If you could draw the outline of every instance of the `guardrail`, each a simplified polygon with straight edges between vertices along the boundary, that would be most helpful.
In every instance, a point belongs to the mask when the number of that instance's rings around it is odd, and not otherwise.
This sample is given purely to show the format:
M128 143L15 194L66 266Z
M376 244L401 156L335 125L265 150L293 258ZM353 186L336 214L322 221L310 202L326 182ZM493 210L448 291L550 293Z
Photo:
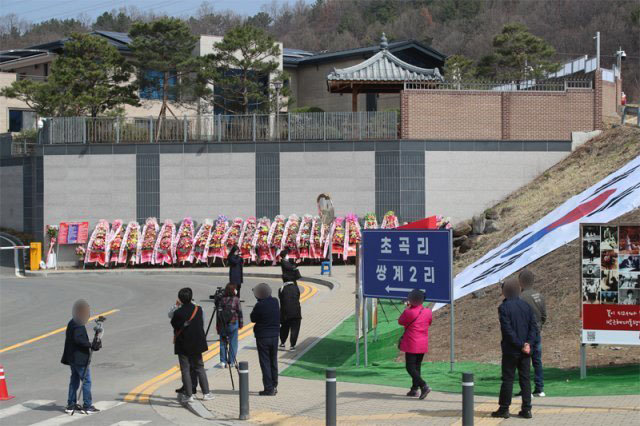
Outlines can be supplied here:
M542 81L530 80L518 82L473 81L436 83L430 82L405 82L404 89L409 91L418 90L425 91L445 90L468 91L488 91L511 92L523 91L550 92L564 92L571 89L592 89L592 79L582 79L580 80L546 80Z
M398 138L398 117L395 111L387 112L332 112L236 115L211 115L185 116L180 118L134 117L118 118L96 117L57 117L45 119L38 141L43 144L73 144L120 143L205 142L328 140L351 140L368 139L386 140Z

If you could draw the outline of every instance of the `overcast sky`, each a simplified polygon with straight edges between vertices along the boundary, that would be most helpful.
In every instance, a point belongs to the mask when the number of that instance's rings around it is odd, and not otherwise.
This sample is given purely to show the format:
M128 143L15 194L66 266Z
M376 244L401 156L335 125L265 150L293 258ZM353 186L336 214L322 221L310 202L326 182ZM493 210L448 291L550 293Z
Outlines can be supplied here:
M0 0L0 15L15 14L27 21L37 22L53 18L59 19L74 18L81 14L94 18L106 11L126 6L134 6L143 11L152 10L157 13L166 13L173 16L188 16L194 14L203 2L203 0ZM270 4L272 0L209 0L208 3L213 5L215 10L231 10L244 15L252 15L260 11L262 5Z

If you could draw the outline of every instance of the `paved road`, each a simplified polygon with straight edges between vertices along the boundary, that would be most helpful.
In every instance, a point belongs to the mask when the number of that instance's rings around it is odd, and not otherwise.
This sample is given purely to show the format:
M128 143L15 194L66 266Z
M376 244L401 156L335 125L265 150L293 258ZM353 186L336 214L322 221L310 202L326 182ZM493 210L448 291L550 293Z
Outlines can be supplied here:
M111 274L51 275L47 278L15 278L5 275L0 278L0 363L4 365L10 393L17 397L8 401L0 401L0 420L1 424L52 426L73 422L95 425L112 425L124 421L151 422L155 425L173 424L161 417L148 404L122 403L123 397L137 386L176 364L167 314L168 307L175 301L179 287L190 286L194 291L194 298L202 302L207 322L213 305L206 299L215 291L215 287L226 282L224 277L189 274L179 275L127 275ZM95 354L92 366L94 404L107 410L88 419L83 415L69 416L61 412L66 403L66 395L69 376L68 368L59 363L65 337L62 331L18 347L11 346L65 327L70 317L72 303L79 298L85 298L91 306L92 315L117 310L109 314L105 325L104 348ZM250 289L262 280L275 287L280 284L275 280L251 279L241 288L246 318L255 301ZM146 423L121 423L121 426L142 424Z

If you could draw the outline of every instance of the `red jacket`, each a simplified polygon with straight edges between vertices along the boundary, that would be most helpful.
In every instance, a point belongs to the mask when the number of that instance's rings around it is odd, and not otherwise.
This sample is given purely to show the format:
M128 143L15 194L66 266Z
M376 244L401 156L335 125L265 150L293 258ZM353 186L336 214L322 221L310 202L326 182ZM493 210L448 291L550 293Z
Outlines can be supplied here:
M400 350L406 353L414 353L419 354L428 352L428 329L432 322L432 311L420 305L418 306L411 306L407 307L398 319L398 323L406 328L400 346Z

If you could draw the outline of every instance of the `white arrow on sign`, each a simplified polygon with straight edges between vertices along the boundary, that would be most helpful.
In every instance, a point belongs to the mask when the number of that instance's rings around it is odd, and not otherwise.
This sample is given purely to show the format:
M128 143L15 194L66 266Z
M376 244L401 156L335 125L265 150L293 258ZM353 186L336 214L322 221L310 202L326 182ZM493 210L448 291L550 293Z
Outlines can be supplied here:
M387 292L388 293L393 291L404 292L408 292L412 291L412 289L402 288L398 288L390 287L388 284L385 289Z

